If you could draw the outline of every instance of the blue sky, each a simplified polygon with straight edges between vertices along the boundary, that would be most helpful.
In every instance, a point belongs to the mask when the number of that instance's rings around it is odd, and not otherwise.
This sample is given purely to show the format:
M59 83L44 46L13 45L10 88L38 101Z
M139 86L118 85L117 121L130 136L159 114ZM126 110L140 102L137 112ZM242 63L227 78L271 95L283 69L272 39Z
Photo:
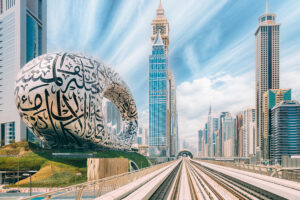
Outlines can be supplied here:
M266 0L162 0L164 10L170 25L169 67L173 71L177 85L177 103L179 119L179 130L182 137L189 141L195 141L197 130L203 128L207 115L209 105L212 104L213 111L217 114L222 111L228 111L234 114L254 105L255 40L254 33L258 25L258 17L265 12ZM79 52L98 58L119 72L131 89L137 104L141 122L146 124L148 119L148 59L151 52L151 22L155 15L159 0L48 0L48 52L65 50ZM293 99L300 100L300 36L300 28L299 24L300 14L300 0L270 0L269 7L270 12L277 14L277 22L281 24L281 88L292 88Z

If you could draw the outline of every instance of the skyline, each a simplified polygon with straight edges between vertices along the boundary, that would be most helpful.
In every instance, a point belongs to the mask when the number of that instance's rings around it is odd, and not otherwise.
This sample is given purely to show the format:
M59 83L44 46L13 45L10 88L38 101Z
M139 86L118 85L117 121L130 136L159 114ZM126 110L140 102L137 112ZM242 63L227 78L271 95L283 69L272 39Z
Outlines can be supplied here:
M177 84L179 131L180 138L184 137L190 142L197 137L197 130L203 128L208 112L209 104L215 112L228 111L234 114L250 106L255 107L254 95L255 89L255 40L254 33L258 25L258 17L265 13L265 1L255 1L258 3L229 1L191 1L187 3L179 2L175 5L169 1L161 1L165 10L165 14L169 21L170 29L169 68L173 71ZM133 1L90 1L88 6L85 1L48 1L48 52L60 50L69 50L93 55L116 69L128 84L137 103L140 118L147 122L148 93L148 57L151 51L151 42L150 38L151 22L155 14L159 1ZM300 94L300 87L297 83L297 78L300 74L300 58L296 58L300 42L296 35L300 33L300 27L297 26L297 20L300 16L300 1L282 2L278 0L272 0L269 4L269 12L277 14L277 22L282 24L281 31L281 88L292 88L293 99L299 100ZM88 10L89 15L81 17ZM84 38L77 45L79 38ZM102 20L97 20L100 15Z

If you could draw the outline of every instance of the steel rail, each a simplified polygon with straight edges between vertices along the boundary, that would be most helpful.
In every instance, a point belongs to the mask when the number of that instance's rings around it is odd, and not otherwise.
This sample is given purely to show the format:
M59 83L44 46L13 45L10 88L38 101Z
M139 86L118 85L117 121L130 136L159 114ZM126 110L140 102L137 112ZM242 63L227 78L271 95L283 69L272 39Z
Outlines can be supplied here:
M169 199L175 200L179 198L179 184L181 176L180 175L182 172L182 163L181 163L178 171L172 185L168 195L166 199L170 200Z
M204 200L208 199L212 199L211 192L208 187L208 185L207 187L203 181L199 176L198 172L196 171L192 165L189 166L191 166L190 170L191 170L193 174L194 172L195 180L195 181L198 187L199 191L199 196L200 194L203 196L198 198L200 199L204 199Z
M233 181L228 178L217 173L211 172L212 173L216 176L222 180L219 181L222 181L230 187L251 199L257 199L268 200L269 198L259 193L244 186L238 183Z
M204 184L202 183L201 185L199 178L198 173L196 172L194 168L190 162L188 162L189 171L191 174L194 187L195 195L196 195L196 199L210 199L202 185Z
M239 193L227 185L223 182L218 179L213 175L211 175L213 174L206 171L201 167L200 168L200 164L196 162L192 161L193 162L195 167L196 167L201 171L204 173L209 177L216 182L221 186L231 193L236 197L239 199L244 200L248 199L248 197L246 197L243 195ZM219 199L220 197L219 193L218 195L217 193L218 197ZM214 187L212 191L216 191L215 190ZM224 199L222 196L221 199ZM206 179L205 182L207 182ZM217 194L215 192L213 193Z
M214 196L218 199L223 200L225 200L225 198L223 198L223 196L208 182L199 172L198 175L199 177L209 189L211 191L210 193L207 189L206 191L208 195L211 198L209 199L214 199L211 193L212 192ZM208 174L205 175L209 176L211 178ZM218 183L217 180L216 182Z
M179 163L166 179L158 188L152 195L150 198L150 200L157 200L168 199L166 198L171 191L171 186L175 179L177 174L178 174L178 170L179 170L182 164L180 163Z
M187 171L187 175L190 189L190 192L193 200L195 199L199 199L200 198L199 195L199 190L196 186L196 184L194 178L195 178L192 174L190 170L189 162L185 161L187 163L186 166L187 169L189 169L185 171Z
M264 190L255 187L249 187L248 183L247 186L233 178L228 176L225 174L220 173L214 170L203 166L199 163L194 161L192 161L195 165L207 174L213 179L218 180L221 185L224 185L224 188L226 188L235 196L239 198L238 196L244 196L244 198L249 199L260 199L265 200L270 199L270 197L269 192L265 192Z

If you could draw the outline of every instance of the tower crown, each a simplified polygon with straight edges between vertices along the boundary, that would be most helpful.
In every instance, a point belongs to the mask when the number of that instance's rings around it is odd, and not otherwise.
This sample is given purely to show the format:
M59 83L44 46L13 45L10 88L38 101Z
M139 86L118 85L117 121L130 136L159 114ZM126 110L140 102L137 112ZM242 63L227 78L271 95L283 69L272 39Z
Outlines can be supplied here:
M275 24L275 21L276 15L272 13L269 13L268 4L268 0L266 0L266 13L262 15L258 18L260 24L262 25Z
M158 19L162 18L165 18L164 13L164 8L162 6L161 0L158 7L156 10L156 18L160 18Z

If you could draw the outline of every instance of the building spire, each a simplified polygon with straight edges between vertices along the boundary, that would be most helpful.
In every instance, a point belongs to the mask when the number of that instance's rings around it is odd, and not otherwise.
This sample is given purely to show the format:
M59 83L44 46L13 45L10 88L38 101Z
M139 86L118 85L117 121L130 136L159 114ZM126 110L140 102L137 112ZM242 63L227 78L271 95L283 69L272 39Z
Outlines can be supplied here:
M267 15L269 11L268 8L268 0L266 0L266 13Z
M161 0L160 1L159 6L158 7L156 11L157 11L157 14L155 14L159 17L165 16L164 15L164 10L162 6Z
M162 5L161 0L160 1L158 9L159 7L159 9L163 9Z
M211 103L209 109L209 114L211 114Z

